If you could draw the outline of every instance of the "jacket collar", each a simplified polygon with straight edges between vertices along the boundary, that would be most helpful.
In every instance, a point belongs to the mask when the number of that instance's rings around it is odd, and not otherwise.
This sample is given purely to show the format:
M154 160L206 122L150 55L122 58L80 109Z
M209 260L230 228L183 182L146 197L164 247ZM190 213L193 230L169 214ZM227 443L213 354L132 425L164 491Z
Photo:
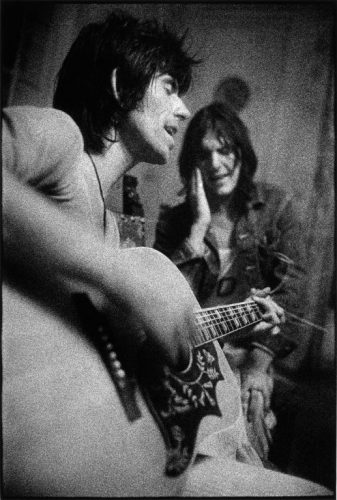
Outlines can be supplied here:
M251 224L250 219L245 216L239 218L236 229L236 233L235 236L238 248L245 250L249 249L254 247L254 231ZM257 183L259 184L254 184L250 195L250 199L248 199L247 204L248 209L255 208L265 205L266 201L266 196L261 184ZM205 239L209 245L217 255L217 248L218 246L215 234L212 230L212 226L206 231Z
M262 188L261 184L254 184L253 188L251 192L250 197L247 203L247 207L250 208L255 208L262 205L265 205L266 201L266 198L264 190Z

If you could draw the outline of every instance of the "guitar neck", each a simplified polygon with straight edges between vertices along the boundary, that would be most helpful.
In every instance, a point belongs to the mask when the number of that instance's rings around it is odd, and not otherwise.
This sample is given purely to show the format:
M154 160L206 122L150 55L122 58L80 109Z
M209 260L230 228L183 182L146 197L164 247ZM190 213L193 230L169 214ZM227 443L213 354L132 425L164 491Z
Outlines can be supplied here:
M257 303L252 301L234 304L207 308L199 310L195 313L197 326L192 343L193 347L198 347L211 341L226 337L244 328L262 321L262 314Z

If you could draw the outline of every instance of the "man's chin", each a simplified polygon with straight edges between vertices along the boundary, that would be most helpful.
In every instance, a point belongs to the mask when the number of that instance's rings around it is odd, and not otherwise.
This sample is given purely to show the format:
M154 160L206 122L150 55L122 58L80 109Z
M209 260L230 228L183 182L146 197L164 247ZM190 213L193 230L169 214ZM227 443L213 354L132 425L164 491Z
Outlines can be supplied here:
M223 188L221 189L213 189L213 194L220 198L226 198L232 195L234 189L229 189L231 188L225 189L227 188Z
M164 165L168 162L170 157L170 153L168 152L160 152L158 151L153 155L151 163L157 165Z
M170 155L170 149L165 147L155 147L149 143L142 151L142 161L149 164L156 165L165 165L169 161Z

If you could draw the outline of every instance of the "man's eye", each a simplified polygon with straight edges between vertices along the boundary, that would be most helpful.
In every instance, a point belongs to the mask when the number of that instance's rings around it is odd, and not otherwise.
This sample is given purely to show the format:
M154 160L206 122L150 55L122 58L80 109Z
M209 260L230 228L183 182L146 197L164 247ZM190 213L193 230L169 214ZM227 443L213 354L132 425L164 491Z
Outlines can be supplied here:
M176 81L174 80L170 81L167 81L165 84L165 89L168 95L171 95L175 93L178 93L178 85Z
M171 84L166 84L165 87L166 93L169 95L173 94L173 85Z
M232 152L233 154L233 148L229 146L224 146L225 147L222 147L220 152L222 152L220 153L227 156L230 155Z

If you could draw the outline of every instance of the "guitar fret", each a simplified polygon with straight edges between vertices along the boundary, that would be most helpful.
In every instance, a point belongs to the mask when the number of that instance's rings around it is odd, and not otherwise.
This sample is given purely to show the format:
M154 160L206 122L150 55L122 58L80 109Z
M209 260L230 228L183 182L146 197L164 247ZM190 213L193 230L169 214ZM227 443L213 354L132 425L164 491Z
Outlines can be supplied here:
M201 341L202 343L201 336L201 330L199 330L198 327L195 333L194 338L191 339L192 346L193 345L198 345Z
M199 331L199 336L201 341L204 342L205 342L204 331L204 330L200 328Z
M203 342L205 342L209 339L206 338L206 333L205 328L201 328L200 331L200 336Z
M219 337L223 334L221 326L221 324L217 323L216 325L215 323L215 327L217 332L217 337Z
M260 310L257 304L253 302L244 302L238 304L207 308L196 312L196 322L197 328L195 338L193 343L195 346L203 344L227 335L243 328L246 326L259 322L262 318Z
M213 325L210 325L207 329L207 331L209 335L209 340L213 340L215 337L214 333L213 332Z
M221 320L221 317L218 311L216 313L216 321L214 321L215 338L217 338L222 335L222 330L221 328L222 324L220 320Z
M207 343L210 339L209 337L208 326L203 329L203 331L205 340Z
M247 319L246 314L243 314L242 316L242 320L245 326L246 325L248 324L248 317Z

